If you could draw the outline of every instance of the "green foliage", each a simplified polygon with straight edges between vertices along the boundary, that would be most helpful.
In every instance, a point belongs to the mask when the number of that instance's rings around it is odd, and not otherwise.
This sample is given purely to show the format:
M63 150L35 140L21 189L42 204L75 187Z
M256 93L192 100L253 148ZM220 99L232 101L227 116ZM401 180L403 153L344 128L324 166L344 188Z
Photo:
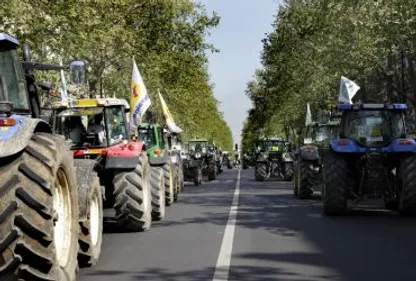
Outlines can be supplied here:
M249 147L260 132L271 134L284 133L295 142L299 141L299 130L304 126L306 109L306 103L310 103L315 118L335 105L341 75L354 80L361 88L357 95L356 100L376 102L395 101L406 101L416 106L416 76L414 67L416 48L416 2L403 0L394 1L384 0L375 1L347 0L288 0L280 6L273 26L274 30L263 39L262 68L257 74L255 80L248 84L247 94L254 104L250 111L242 134L244 143Z
M196 135L200 137L214 137L219 145L228 149L232 146L231 132L219 111L208 76L206 51L217 51L212 45L206 43L205 38L210 29L215 28L219 23L220 18L215 14L209 16L202 5L186 0L112 0L83 1L69 0L17 0L5 1L0 6L0 30L10 33L31 45L33 56L36 61L58 63L61 59L66 62L74 58L81 58L87 60L89 67L89 89L91 93L128 98L130 94L130 84L133 55L137 62L153 103L152 109L161 118L161 109L158 102L157 89L160 89L178 125L183 128L185 139Z

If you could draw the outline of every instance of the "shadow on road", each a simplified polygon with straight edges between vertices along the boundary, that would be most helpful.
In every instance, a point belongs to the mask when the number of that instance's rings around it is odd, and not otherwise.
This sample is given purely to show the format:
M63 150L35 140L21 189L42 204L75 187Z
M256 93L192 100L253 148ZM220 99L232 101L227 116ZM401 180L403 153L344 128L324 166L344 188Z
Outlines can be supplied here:
M317 200L298 200L293 197L290 183L264 182L260 183L244 180L238 212L238 220L237 224L239 228L265 230L280 237L305 239L317 249L319 253L271 253L254 252L233 256L233 259L262 260L274 263L287 263L320 267L325 266L340 274L338 279L334 276L319 279L314 278L304 280L338 280L341 276L343 280L359 281L376 280L416 280L416 271L414 270L416 246L415 240L416 234L416 218L402 217L393 212L382 210L352 210L344 216L326 217L322 214L321 202ZM282 280L302 280L281 276ZM240 276L240 271L236 270Z

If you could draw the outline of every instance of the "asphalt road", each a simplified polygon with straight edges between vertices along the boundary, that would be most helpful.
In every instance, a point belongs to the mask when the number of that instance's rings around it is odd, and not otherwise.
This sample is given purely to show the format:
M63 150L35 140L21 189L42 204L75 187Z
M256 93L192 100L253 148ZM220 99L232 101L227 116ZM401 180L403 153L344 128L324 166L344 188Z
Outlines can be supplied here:
M262 281L279 280L311 281L322 280L335 281L342 280L355 281L416 280L416 219L401 217L394 213L377 210L366 211L358 210L341 217L323 217L318 196L310 200L302 201L292 198L291 183L280 181L257 182L253 180L253 170L241 170L241 180L239 188L238 205L231 208L237 184L238 170L225 170L214 183L205 183L199 187L187 185L178 202L167 209L167 216L164 221L154 223L150 231L143 233L111 233L104 236L103 253L98 265L89 269L81 269L80 281L112 281L157 280L176 281L213 280L216 269L217 261L230 262L229 270L223 279L216 280ZM230 210L237 214L235 224L229 221ZM232 251L232 256L226 256L227 250Z

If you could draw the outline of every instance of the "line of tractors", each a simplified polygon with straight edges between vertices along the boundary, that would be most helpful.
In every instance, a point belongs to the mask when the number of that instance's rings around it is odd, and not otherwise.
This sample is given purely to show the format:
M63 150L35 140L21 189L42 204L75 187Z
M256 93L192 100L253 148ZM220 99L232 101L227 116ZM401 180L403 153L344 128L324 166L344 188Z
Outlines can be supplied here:
M293 192L296 197L303 200L312 197L314 193L320 192L323 204L323 211L325 215L339 215L347 213L349 207L362 207L369 206L399 211L402 215L416 215L416 143L412 134L412 124L407 117L408 108L406 104L396 103L389 103L383 104L375 103L341 104L323 116L319 122L310 122L306 125L304 130L298 130L298 134L304 136L303 144L295 146L283 139L275 138L268 138L261 140L256 144L256 148L245 152L243 158L243 168L254 167L256 180L261 181L273 176L289 181L293 179Z
M7 34L0 33L0 280L49 280L76 281L78 268L95 265L99 259L102 245L103 227L108 226L115 232L134 232L150 230L152 222L162 220L165 216L167 207L177 201L186 181L192 181L196 185L201 185L203 176L213 181L227 163L228 155L204 139L193 139L182 148L180 134L170 132L155 122L141 123L134 135L128 130L129 103L124 99L89 96L86 84L86 62L75 59L65 66L50 65L32 62L28 45L23 45L21 59L18 54L20 46L17 39ZM47 103L41 101L42 91L49 93L53 90L51 83L35 81L36 71L70 71L71 82L70 89L74 94L65 99L51 97ZM104 209L108 209L109 215L104 216Z

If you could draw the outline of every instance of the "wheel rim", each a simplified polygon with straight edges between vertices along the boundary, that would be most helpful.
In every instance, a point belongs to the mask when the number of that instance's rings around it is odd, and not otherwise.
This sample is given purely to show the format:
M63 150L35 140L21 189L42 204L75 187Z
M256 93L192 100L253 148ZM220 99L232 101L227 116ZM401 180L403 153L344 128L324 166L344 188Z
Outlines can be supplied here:
M99 207L100 209L98 197L96 193L94 193L94 195L91 201L90 206L90 219L89 217L90 225L90 229L91 241L94 246L97 245L99 239L100 229L99 224L100 226L100 214Z
M65 267L68 262L70 253L71 245L71 235L72 231L71 227L72 221L71 210L72 210L68 180L65 173L62 169L58 170L53 190L53 206L55 211L57 215L57 219L55 223L54 230L54 243L56 251L56 257L61 267Z

